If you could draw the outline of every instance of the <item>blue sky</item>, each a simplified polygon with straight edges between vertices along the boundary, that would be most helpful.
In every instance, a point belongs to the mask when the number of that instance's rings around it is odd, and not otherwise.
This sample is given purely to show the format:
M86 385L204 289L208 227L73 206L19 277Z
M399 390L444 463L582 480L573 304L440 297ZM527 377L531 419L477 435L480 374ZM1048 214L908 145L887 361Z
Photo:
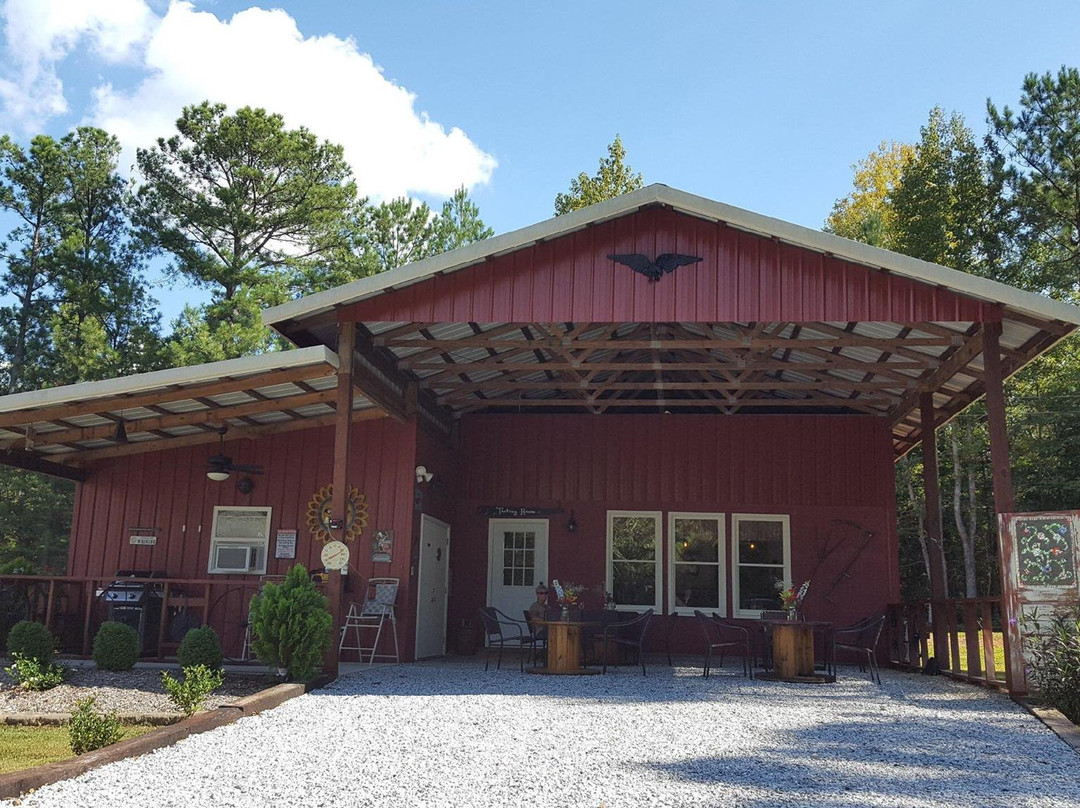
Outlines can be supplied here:
M145 0L8 0L3 6L5 37L0 59L0 129L24 137L38 130L59 134L83 120L115 130L130 150L157 135L166 135L181 106L208 97L267 106L329 138L344 142L363 189L377 197L405 192L436 204L455 186L469 185L486 221L501 233L551 216L553 198L579 170L593 171L616 131L622 135L631 166L658 182L816 228L851 184L851 165L885 139L914 140L932 105L961 112L979 136L985 131L985 99L1016 105L1024 74L1080 64L1080 3L1041 2L1036 10L1015 2L658 3L654 2L533 3L282 2L260 6L228 0L179 5ZM158 290L166 312L171 315L191 290Z

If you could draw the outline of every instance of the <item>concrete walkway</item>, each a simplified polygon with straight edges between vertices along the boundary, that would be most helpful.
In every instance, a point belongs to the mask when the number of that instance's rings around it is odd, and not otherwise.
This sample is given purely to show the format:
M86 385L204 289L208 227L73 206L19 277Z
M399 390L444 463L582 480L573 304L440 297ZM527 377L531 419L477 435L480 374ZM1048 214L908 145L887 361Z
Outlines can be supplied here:
M1002 695L947 680L886 671L880 688L853 669L843 669L837 685L791 685L747 680L727 669L704 681L699 669L652 665L646 678L628 667L608 675L578 678L522 675L513 664L489 673L474 661L384 667L347 675L327 689L290 701L277 709L189 739L140 759L124 761L46 788L22 801L22 806L244 806L584 806L616 808L655 806L1080 806L1080 757L1037 721Z

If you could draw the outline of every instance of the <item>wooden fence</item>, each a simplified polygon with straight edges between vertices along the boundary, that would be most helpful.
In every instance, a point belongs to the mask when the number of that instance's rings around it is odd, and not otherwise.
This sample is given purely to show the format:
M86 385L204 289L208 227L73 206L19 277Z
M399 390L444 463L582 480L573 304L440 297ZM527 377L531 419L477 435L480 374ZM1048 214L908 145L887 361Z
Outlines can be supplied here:
M58 637L60 653L85 658L90 657L92 641L100 624L108 618L109 604L105 599L105 590L116 576L91 577L0 575L0 641L4 640L10 625L20 619L31 619L44 623ZM262 585L262 580L146 578L124 578L124 582L142 582L153 586L162 606L156 624L147 628L147 632L156 631L156 658L161 660L175 655L180 631L193 625L209 625L217 632L227 659L238 662L244 655L248 603Z
M922 670L930 657L934 657L941 673L967 682L1003 689L1005 682L1001 606L1001 598L972 598L890 604L887 608L887 625L890 663L896 666Z

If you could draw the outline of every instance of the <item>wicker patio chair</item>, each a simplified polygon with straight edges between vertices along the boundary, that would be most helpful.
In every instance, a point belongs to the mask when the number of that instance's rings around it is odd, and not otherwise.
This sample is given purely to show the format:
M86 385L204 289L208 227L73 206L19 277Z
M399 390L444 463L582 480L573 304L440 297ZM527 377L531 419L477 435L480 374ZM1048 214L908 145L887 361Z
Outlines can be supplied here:
M536 650L536 638L523 628L529 624L520 621L516 621L494 607L481 607L478 612L487 637L487 649L485 655L485 671L489 670L491 648L498 646L497 670L501 669L501 660L504 647L518 647L522 652L520 659L520 668L524 673L524 650L529 649Z
M637 661L641 664L643 676L646 675L645 663L642 648L654 609L649 609L640 615L629 620L609 623L605 626L601 636L605 645L610 642L619 645L636 649ZM606 657L603 667L603 674L607 672L607 662Z
M720 667L723 667L725 648L742 649L743 676L752 675L752 661L749 629L725 620L715 613L710 616L696 609L694 615L702 632L705 643L705 659L703 676L707 678L711 673L711 657L714 649L720 649Z
M761 630L761 655L762 667L766 669L772 669L772 626L768 623L762 622L760 626ZM786 611L782 610L763 610L760 615L761 621L776 620L786 620L788 615Z
M846 627L833 630L830 660L833 674L836 674L836 650L855 652L860 657L859 668L861 672L869 668L871 680L881 684L880 673L876 659L876 649L885 621L885 614L868 618ZM865 662L861 660L865 654Z

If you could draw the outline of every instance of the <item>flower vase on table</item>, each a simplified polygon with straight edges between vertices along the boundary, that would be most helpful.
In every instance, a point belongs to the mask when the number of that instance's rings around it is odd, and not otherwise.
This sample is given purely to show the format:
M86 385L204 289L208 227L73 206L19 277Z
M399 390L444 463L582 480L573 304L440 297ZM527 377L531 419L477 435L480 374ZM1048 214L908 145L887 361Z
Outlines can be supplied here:
M557 578L551 582L556 594L557 600L561 607L560 619L565 622L572 621L572 609L578 604L582 588L581 586L567 582L561 584Z

